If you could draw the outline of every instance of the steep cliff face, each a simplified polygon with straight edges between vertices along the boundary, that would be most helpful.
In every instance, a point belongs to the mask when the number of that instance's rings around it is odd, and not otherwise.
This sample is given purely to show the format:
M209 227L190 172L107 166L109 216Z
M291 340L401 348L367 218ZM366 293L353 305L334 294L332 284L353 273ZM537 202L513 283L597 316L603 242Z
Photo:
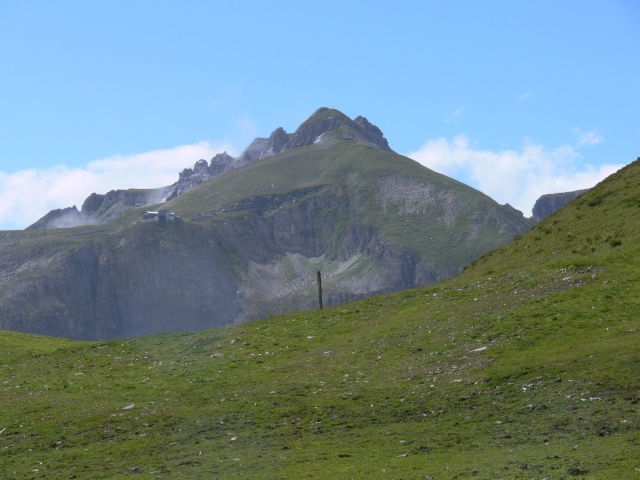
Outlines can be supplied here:
M36 250L13 249L12 267L2 266L5 272L12 270L19 277L10 282L0 282L0 328L54 336L95 340L130 337L155 333L215 328L232 323L241 310L237 300L238 287L226 252L218 246L207 228L185 224L170 224L163 229L153 222L136 228L129 228L121 233L117 244L107 241L77 246L66 251L59 246L67 244L65 237L54 237L51 244Z
M166 188L160 188L156 189L143 189L113 190L104 195L95 193L91 194L84 202L82 206L81 214L93 222L87 222L87 224L96 223L105 223L122 215L134 209L137 209L145 206L159 203L164 200L166 193Z
M49 233L50 244L28 249L14 248L11 265L1 266L11 281L0 282L0 328L40 334L88 340L99 340L187 330L200 330L259 319L270 314L314 307L315 270L325 271L325 305L414 285L417 277L449 276L457 271L439 272L422 263L415 254L384 242L373 228L364 227L349 214L350 208L345 198L320 195L263 217L264 211L283 204L273 199L256 198L251 201L252 212L209 225L186 222L170 223L164 228L153 222L125 229L114 238L68 247L67 237ZM290 257L296 259L297 270L287 264ZM336 238L335 231L344 227L344 234Z
M533 218L538 222L542 221L545 218L554 213L565 205L579 196L590 190L588 189L576 191L542 195L536 202L532 210Z

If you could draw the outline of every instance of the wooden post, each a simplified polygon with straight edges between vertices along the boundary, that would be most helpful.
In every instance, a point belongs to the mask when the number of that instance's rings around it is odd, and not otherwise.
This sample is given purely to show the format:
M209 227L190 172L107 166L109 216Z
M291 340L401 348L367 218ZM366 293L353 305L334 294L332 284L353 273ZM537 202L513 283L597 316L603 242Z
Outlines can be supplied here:
M319 309L321 310L323 309L322 294L321 274L321 272L317 270L317 277L318 295Z

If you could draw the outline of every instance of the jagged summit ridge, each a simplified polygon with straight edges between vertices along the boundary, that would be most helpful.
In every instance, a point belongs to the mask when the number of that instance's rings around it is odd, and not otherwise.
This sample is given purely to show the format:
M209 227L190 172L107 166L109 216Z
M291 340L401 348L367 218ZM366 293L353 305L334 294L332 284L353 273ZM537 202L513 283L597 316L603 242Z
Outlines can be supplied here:
M165 202L172 200L199 184L239 167L267 157L298 148L344 140L354 140L362 142L379 151L393 152L381 129L371 123L363 115L352 119L337 109L322 107L317 110L292 133L288 133L281 127L276 128L267 138L258 137L236 158L225 152L217 154L209 161L200 158L192 168L186 168L179 174L177 182L169 186L145 190L134 189L126 190L113 190L105 194L94 193L86 199L80 211L75 207L53 210L26 229L56 228L105 223L124 214L133 209ZM534 208L533 218L539 221L547 215L561 207L568 201L558 202L554 200L542 213Z
M365 142L377 150L392 151L379 128L368 121L365 117L359 116L354 121L340 111L323 107L314 112L294 133L289 143L284 146L283 150L287 150L317 143L322 143L341 138L350 138Z
M203 182L233 169L252 162L290 150L315 144L319 144L341 139L354 139L365 143L378 150L392 151L381 130L376 126L370 123L365 117L358 116L354 121L338 110L323 107L317 110L290 135L281 126L274 130L268 138L257 137L237 158L232 157L225 152L214 156L208 164L206 160L198 160L193 168L186 168L180 173L178 182L171 186L166 201L171 200L193 187Z
M276 128L268 138L257 138L236 158L225 152L215 155L210 161L199 159L192 168L185 168L179 175L178 181L170 186L147 190L114 190L104 194L93 193L85 201L80 212L75 207L53 210L26 229L69 227L91 224L102 224L135 208L170 201L199 184L243 165L296 148L343 139L354 139L365 143L378 150L391 151L381 130L360 115L354 121L338 110L322 107L315 112L290 135L281 127Z

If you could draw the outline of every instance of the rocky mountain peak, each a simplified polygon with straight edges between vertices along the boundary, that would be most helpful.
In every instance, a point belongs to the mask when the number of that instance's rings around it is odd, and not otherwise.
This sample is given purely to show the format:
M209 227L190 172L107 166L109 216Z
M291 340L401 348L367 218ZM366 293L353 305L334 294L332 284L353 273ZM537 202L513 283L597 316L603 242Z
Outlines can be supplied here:
M278 127L277 129L272 132L268 140L270 144L273 151L281 152L284 147L289 141L289 137L285 131L282 127Z
M253 161L280 153L289 142L289 137L282 127L279 127L270 134L269 138L256 138L242 153L238 158L236 167Z
M357 117L355 121L336 109L331 109L324 107L314 112L307 120L300 125L285 148L287 150L317 143L324 143L328 141L340 139L355 139L366 143L379 150L392 151L389 146L380 129L361 116Z
M233 168L235 163L235 158L230 155L225 151L222 153L217 154L210 160L209 171L209 176L216 176L221 174Z
M194 174L199 174L204 172L208 170L209 164L206 160L202 159L196 162L193 170Z
M43 227L61 216L71 218L77 216L77 224L101 223L139 206L169 201L201 183L243 165L296 148L338 140L353 139L363 142L378 150L392 151L381 130L369 122L365 117L359 116L353 120L337 109L322 107L317 110L290 135L281 127L276 128L267 138L257 137L236 159L226 152L215 155L209 162L203 159L197 160L192 168L185 168L179 175L178 181L169 186L151 190L143 194L130 194L123 190L112 191L105 195L94 193L85 200L81 212L75 213L70 209L62 211L52 211L51 216L45 216L33 226ZM130 201L135 195L135 201Z
M389 146L387 141L382 132L377 126L372 124L364 117L358 116L353 122L360 127L372 140L375 144L379 146L384 150L391 150Z
M353 123L347 116L336 110L324 107L313 113L306 121L301 124L293 135L286 150L314 144L317 139L326 132L337 130L343 126Z

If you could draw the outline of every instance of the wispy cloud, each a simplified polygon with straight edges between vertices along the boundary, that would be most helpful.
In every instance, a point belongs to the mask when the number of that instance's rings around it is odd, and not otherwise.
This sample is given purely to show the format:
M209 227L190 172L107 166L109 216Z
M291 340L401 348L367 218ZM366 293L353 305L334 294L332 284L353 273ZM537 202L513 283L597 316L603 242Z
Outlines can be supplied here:
M571 130L577 137L577 142L578 146L593 146L598 144L604 141L604 138L596 129L585 132L582 132L581 129L576 127Z
M448 123L460 123L463 114L465 110L463 106L460 106L459 108L454 111L449 113L445 113L445 122Z
M187 167L191 167L199 159L209 159L217 153L227 150L232 155L237 154L230 145L222 144L214 145L204 141L194 145L184 145L169 149L126 155L117 155L88 163L86 167L73 169L62 165L46 169L31 169L18 171L10 174L0 172L0 229L21 229L31 224L52 209L69 207L75 205L80 209L85 198L93 192L104 193L113 189L140 188L156 188L172 184L177 180L179 171Z
M523 146L518 150L505 150L496 152L475 148L466 136L460 134L451 141L444 138L431 139L417 151L409 154L409 157L434 170L468 184L488 195L500 203L509 203L523 212L526 216L530 216L533 205L542 194L564 192L593 187L597 183L623 166L618 164L609 164L596 167L580 162L581 155L570 145L564 145L551 150L528 139L523 142Z
M520 101L524 101L538 93L538 91L529 91L519 96L518 99Z

